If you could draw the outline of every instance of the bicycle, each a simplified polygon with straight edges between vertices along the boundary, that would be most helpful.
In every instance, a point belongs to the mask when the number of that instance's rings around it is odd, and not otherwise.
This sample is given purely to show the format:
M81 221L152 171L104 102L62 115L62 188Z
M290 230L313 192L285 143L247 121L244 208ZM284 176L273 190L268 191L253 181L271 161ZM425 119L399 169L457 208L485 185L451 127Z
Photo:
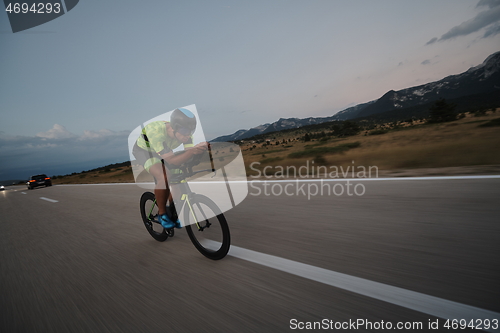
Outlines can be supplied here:
M180 173L172 174L168 181L172 185L177 185L181 194L182 205L178 211L184 212L183 221L187 232L190 239L198 251L206 257L213 260L218 260L224 258L228 253L230 246L230 231L225 217L216 203L206 196L194 193L191 189L186 179L199 173L216 172L212 165L212 169L208 169L196 171L191 170L194 166L200 162L201 154L181 166L177 167ZM140 210L144 225L152 237L156 240L161 242L166 241L169 237L173 237L175 233L174 229L164 229L158 220L158 208L154 193L150 192L146 192L142 194L140 201ZM167 213L174 222L178 219L177 212L174 204L170 203L167 207Z

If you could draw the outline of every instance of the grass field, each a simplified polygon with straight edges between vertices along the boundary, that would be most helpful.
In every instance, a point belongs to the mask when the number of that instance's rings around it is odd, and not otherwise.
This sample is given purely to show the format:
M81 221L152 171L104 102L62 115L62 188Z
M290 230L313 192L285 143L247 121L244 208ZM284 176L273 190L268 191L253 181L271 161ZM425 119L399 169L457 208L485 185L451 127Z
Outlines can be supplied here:
M500 117L500 111L480 117L475 117L469 114L464 118L453 122L434 124L421 124L389 130L386 132L378 131L377 135L368 135L364 132L357 135L344 138L325 141L315 141L303 142L293 141L284 145L286 149L277 150L278 146L268 148L250 143L243 146L246 166L250 166L254 161L261 164L253 164L252 169L262 170L269 165L276 168L268 169L271 173L279 166L294 166L299 167L315 161L316 165L320 164L329 166L346 167L352 165L369 167L374 166L381 170L457 167L483 165L500 165L500 126L483 126L487 124L497 125L499 120L491 121ZM276 140L287 140L296 136L292 134L288 137L277 137ZM258 173L251 170L249 175Z
M280 170L309 167L308 173L314 173L313 167L323 166L328 168L335 167L345 169L350 166L356 166L358 170L376 167L380 172L392 170L416 170L426 168L441 168L500 165L500 109L477 118L469 113L462 119L451 122L435 124L408 124L386 130L374 130L343 138L332 138L328 140L313 140L306 142L297 139L299 136L298 132L279 133L269 134L269 140L273 143L280 140L280 145L266 145L249 141L241 145L248 176L257 176L267 166L267 174L275 175ZM130 167L120 167L71 175L53 179L53 184L78 183L103 183L134 182L133 175ZM380 126L385 129L390 126Z

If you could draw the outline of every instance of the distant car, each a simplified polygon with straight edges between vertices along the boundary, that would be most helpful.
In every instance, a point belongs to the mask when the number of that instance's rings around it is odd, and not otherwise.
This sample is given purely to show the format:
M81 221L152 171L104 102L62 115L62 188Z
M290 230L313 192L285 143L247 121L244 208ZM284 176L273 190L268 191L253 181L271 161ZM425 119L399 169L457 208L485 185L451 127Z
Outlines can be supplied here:
M5 189L3 185L0 185L0 191L6 190Z
M27 186L30 190L36 187L41 186L52 186L51 179L44 174L39 174L41 175L36 175L29 178L31 179L27 182Z

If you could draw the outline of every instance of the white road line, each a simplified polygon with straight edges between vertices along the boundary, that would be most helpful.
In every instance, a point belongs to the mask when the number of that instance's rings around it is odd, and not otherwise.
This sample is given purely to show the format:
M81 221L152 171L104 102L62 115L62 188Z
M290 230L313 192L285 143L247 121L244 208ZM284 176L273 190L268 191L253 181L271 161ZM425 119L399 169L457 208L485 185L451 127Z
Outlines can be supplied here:
M440 318L451 319L466 319L468 323L470 320L485 319L491 320L496 319L500 321L500 313L494 312L416 292L348 275L274 256L234 246L230 247L229 255L245 260L282 271L352 292L390 303ZM208 246L216 245L216 242L208 241ZM485 330L491 332L498 332L500 330Z
M25 192L21 192L23 194L27 194Z
M348 182L356 181L360 182L371 181L403 181L410 180L414 181L423 180L463 180L486 179L500 179L500 175L478 175L474 176L446 176L424 177L401 177L379 178L336 178L332 179L328 178L304 178L268 179L248 179L246 183L299 183L324 182L322 183L331 182ZM229 180L228 183L245 183L245 181L233 181ZM220 181L215 181L211 182L202 182L206 184L211 183L225 183ZM196 184L201 182L192 181L188 183Z
M402 177L380 178L340 178L330 179L308 178L302 178L296 179L292 178L276 180L277 179L251 179L247 182L266 183L293 182L332 182L355 181L389 181L412 180L457 180L480 179L500 179L500 175L477 175L475 176L446 176L424 177Z
M40 199L55 203L59 202L58 201L58 200L51 199L43 197L40 197Z

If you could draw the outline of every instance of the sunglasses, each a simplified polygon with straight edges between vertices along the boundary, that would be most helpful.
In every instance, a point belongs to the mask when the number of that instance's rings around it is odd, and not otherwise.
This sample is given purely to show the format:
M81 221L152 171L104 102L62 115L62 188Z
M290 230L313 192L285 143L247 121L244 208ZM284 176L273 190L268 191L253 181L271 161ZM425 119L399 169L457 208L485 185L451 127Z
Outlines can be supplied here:
M184 136L191 136L193 132L192 130L187 128L181 127L176 131L179 133Z

